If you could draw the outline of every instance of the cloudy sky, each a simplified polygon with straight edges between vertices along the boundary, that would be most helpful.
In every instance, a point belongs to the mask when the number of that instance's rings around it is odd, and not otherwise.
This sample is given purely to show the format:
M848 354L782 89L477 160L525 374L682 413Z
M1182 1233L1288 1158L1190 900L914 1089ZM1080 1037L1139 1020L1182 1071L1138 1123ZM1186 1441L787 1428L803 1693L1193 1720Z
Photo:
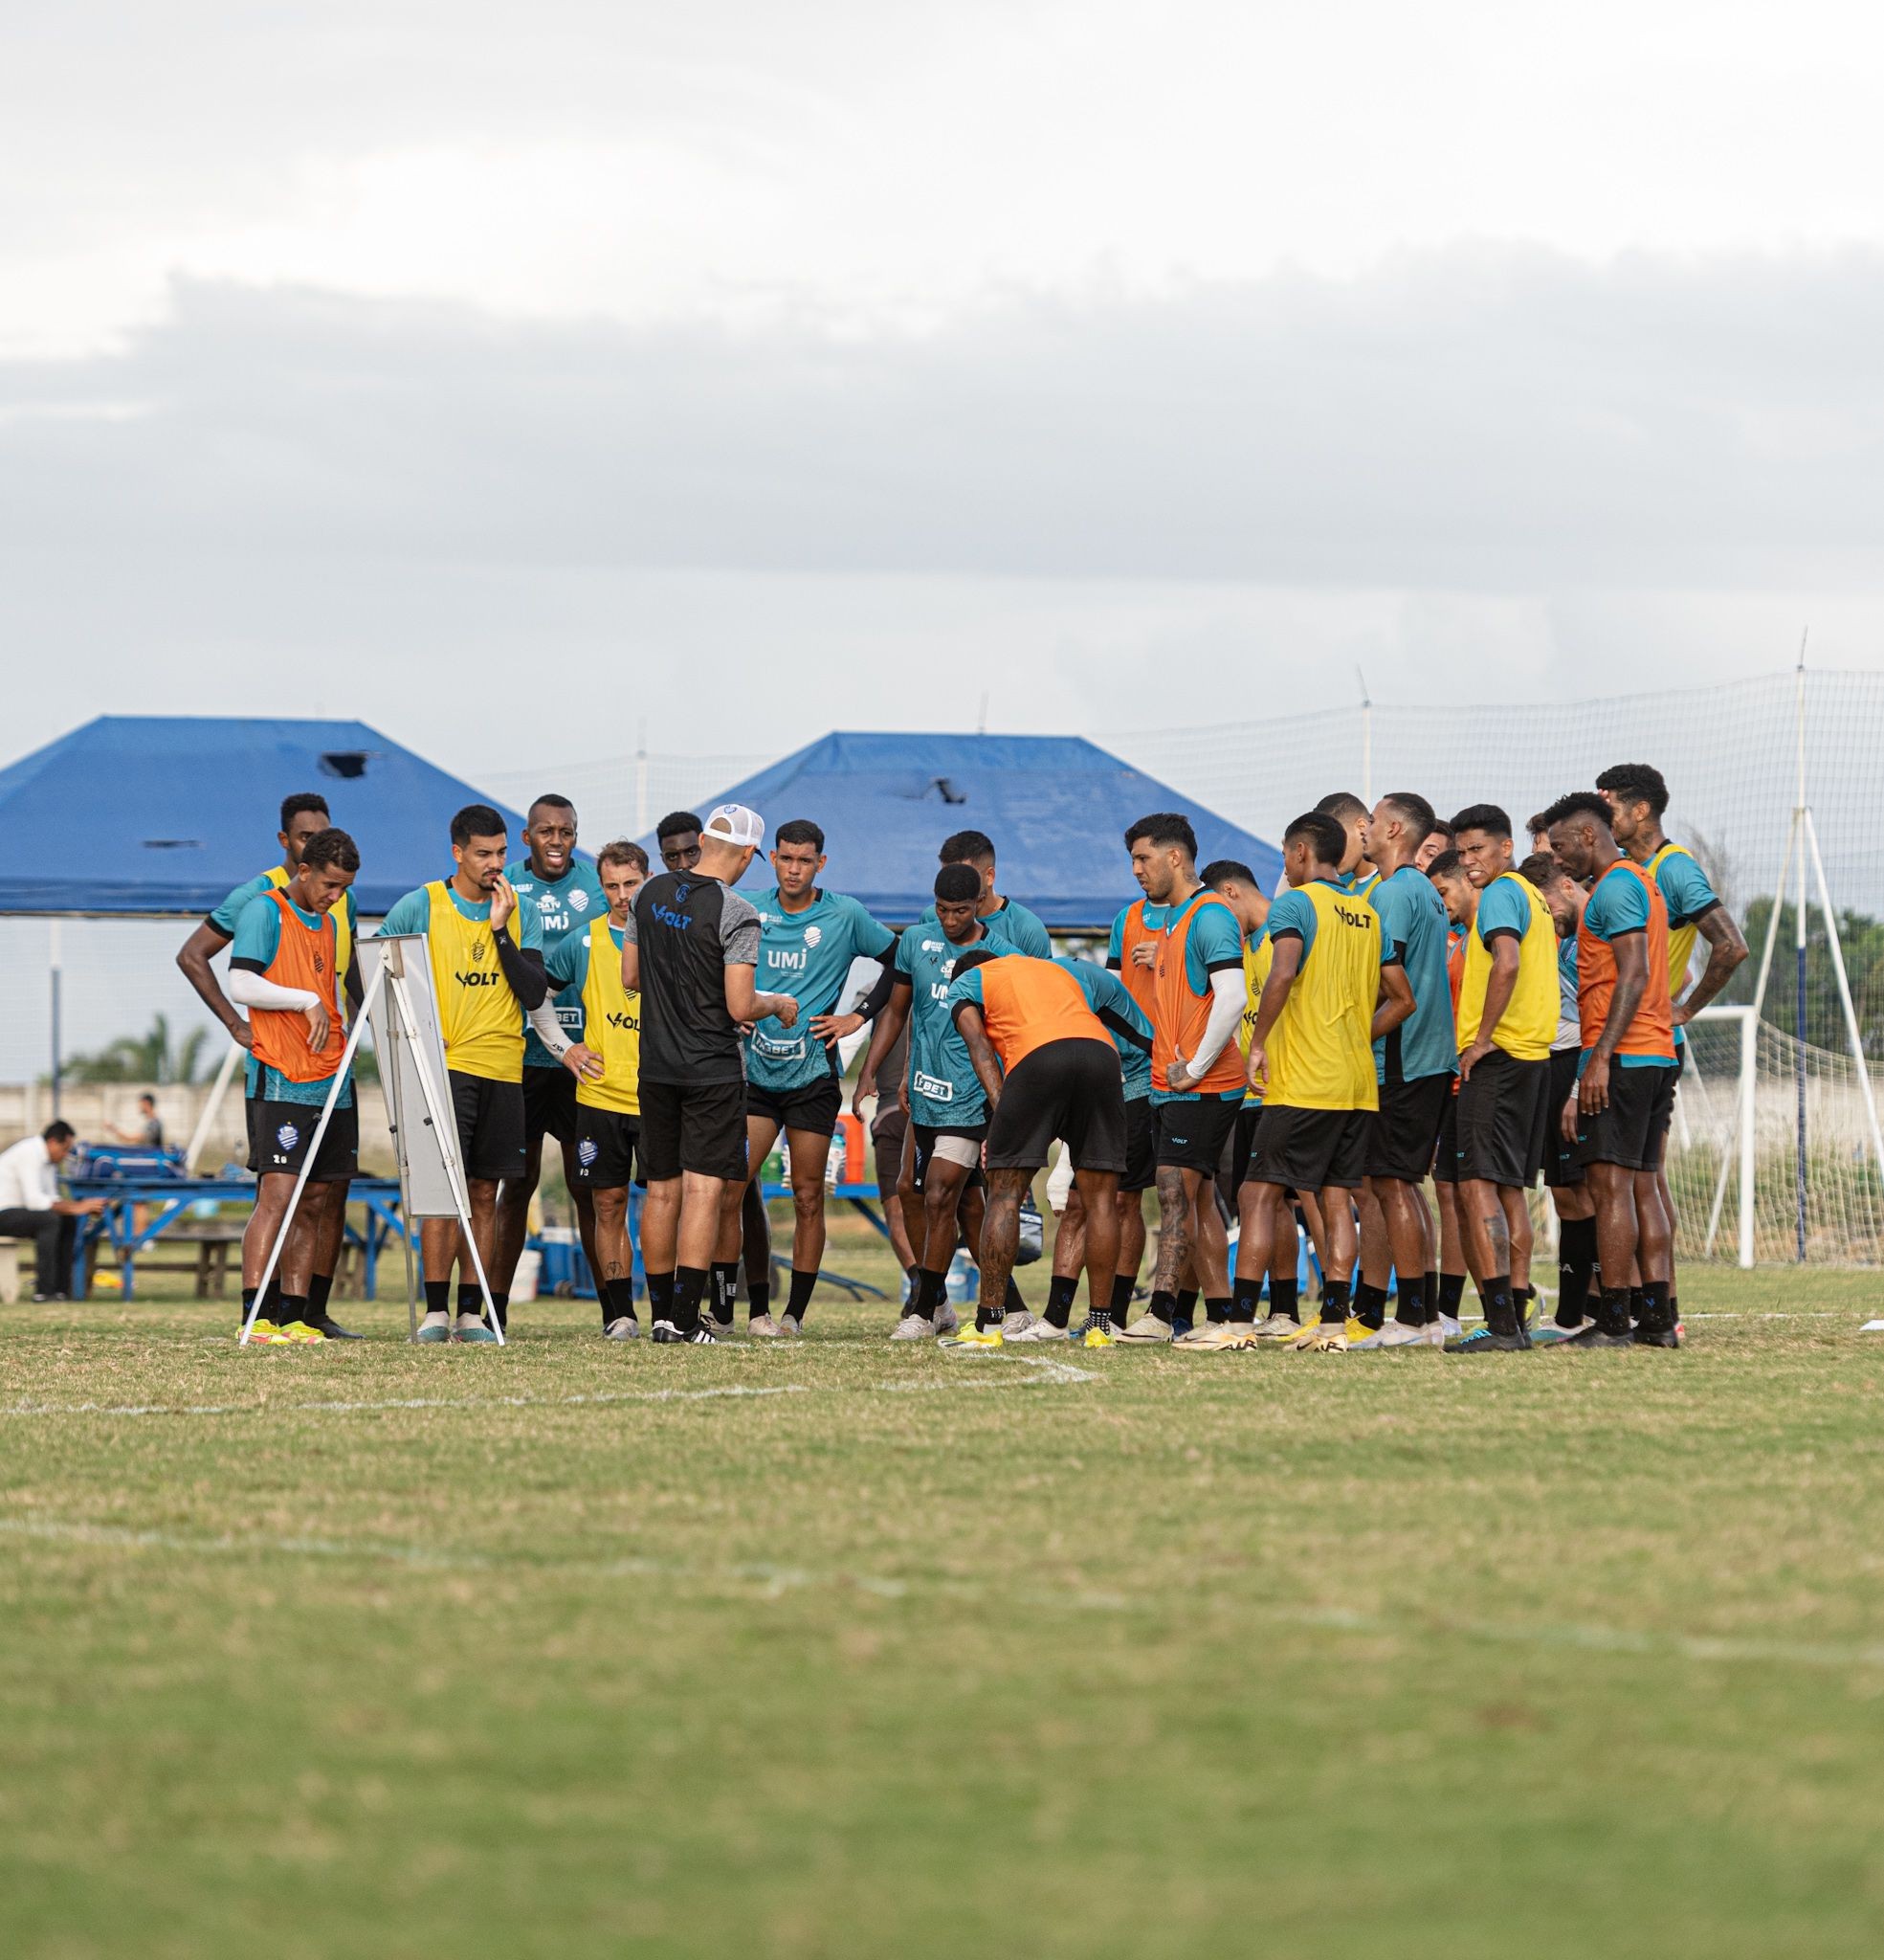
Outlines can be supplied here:
M6 760L100 709L355 713L469 774L624 752L776 752L832 726L973 724L1104 732L1305 710L1353 698L1359 665L1378 699L1563 698L1765 672L1787 662L1805 622L1826 665L1884 666L1884 33L1847 1L1516 8L1487 0L1279 7L1200 0L799 1L330 1L319 8L67 1L11 12L0 81L0 564Z

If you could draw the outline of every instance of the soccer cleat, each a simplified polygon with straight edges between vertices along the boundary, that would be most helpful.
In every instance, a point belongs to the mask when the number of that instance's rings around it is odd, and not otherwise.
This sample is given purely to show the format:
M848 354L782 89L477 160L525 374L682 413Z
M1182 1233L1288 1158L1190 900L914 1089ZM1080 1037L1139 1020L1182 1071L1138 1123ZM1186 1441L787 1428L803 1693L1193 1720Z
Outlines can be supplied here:
M1174 1350L1187 1353L1231 1351L1255 1346L1253 1328L1251 1324L1226 1321L1208 1323L1173 1344Z
M1427 1345L1425 1325L1414 1326L1397 1320L1385 1322L1380 1329L1371 1331L1363 1340L1350 1344L1361 1351L1375 1351L1395 1348L1404 1348Z
M1346 1322L1330 1323L1318 1321L1302 1328L1293 1345L1296 1351L1339 1353L1346 1351L1349 1345L1348 1327L1357 1324L1350 1320Z
M654 1343L661 1345L719 1345L705 1319L701 1319L692 1331L682 1332L672 1321L660 1320L654 1324L651 1338Z
M888 1338L893 1342L911 1342L928 1339L936 1332L934 1324L928 1319L915 1312L905 1313Z
M268 1319L258 1317L250 1331L248 1345L258 1346L286 1345L284 1338L275 1324ZM239 1344L241 1337L239 1328L237 1338Z
M1593 1323L1556 1346L1578 1348L1628 1348L1635 1346L1635 1337L1630 1329L1613 1333L1605 1330L1600 1324Z
M1137 1345L1155 1345L1171 1343L1173 1336L1172 1325L1148 1312L1117 1334L1117 1341Z
M1011 1322L1003 1325L1004 1341L1008 1344L1044 1344L1068 1341L1070 1337L1068 1329L1040 1317L1028 1316L1029 1324L1016 1332L1011 1329Z
M780 1336L784 1338L796 1338L802 1336L802 1325L799 1319L787 1313L780 1318L778 1325Z
M702 1323L710 1325L717 1341L724 1341L732 1339L734 1334L734 1321L730 1318L722 1318L702 1314Z
M719 1345L719 1338L714 1331L711 1317L701 1317L692 1331L682 1338L688 1345Z
M306 1324L312 1327L325 1340L363 1340L365 1336L353 1330L346 1329L329 1316L323 1315L309 1319Z
M1446 1336L1444 1325L1438 1319L1427 1323L1420 1330L1423 1341L1425 1345L1443 1350L1446 1345Z
M767 1312L748 1319L747 1333L749 1338L775 1339L780 1337L782 1330L777 1321Z
M1041 1320L1028 1309L1013 1309L1007 1313L1003 1324L1004 1335L1008 1341L1017 1338Z
M452 1337L452 1316L446 1312L440 1311L426 1314L419 1323L415 1339L422 1344L440 1344L449 1342Z
M1000 1349L1004 1345L1003 1324L997 1323L985 1328L975 1327L964 1327L956 1334L942 1339L940 1345L946 1348L984 1350Z
M1299 1321L1286 1314L1272 1313L1253 1327L1253 1338L1260 1343L1292 1343L1300 1335L1302 1328Z
M499 1335L484 1320L477 1316L460 1315L451 1337L455 1343L469 1345L497 1345Z
M636 1340L641 1337L641 1329L638 1322L633 1316L621 1316L610 1322L604 1331L604 1338L623 1342Z
M1516 1330L1508 1333L1495 1331L1488 1326L1481 1327L1460 1342L1452 1351L1462 1354L1478 1354L1530 1351L1534 1346L1531 1335L1520 1326Z
M1463 1330L1461 1322L1454 1316L1442 1314L1437 1324L1442 1331L1442 1344L1449 1345L1462 1337Z
M324 1338L318 1330L304 1322L299 1321L278 1325L277 1331L277 1341L287 1344L298 1345L320 1344Z
M1116 1345L1116 1339L1109 1322L1100 1323L1090 1317L1077 1335L1078 1344L1085 1349L1109 1348Z
M953 1303L945 1301L938 1307L933 1324L933 1330L939 1337L955 1333L961 1325L959 1313Z
M1532 1330L1532 1338L1535 1346L1542 1347L1562 1345L1585 1328L1596 1325L1593 1321L1585 1319L1573 1326L1566 1326L1555 1322L1545 1323Z
M1679 1326L1652 1327L1645 1323L1638 1323L1632 1331L1633 1345L1676 1350L1681 1345Z

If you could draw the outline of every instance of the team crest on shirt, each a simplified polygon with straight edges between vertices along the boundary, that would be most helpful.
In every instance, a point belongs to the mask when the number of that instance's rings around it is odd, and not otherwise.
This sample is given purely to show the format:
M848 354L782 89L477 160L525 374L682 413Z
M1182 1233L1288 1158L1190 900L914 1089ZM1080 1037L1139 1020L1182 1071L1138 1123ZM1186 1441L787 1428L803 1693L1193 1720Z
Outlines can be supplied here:
M316 973L322 973L326 970L323 955L317 950L312 956L313 969Z
M571 908L579 913L587 911L590 902L590 897L587 890L577 886L566 895Z
M804 945L808 947L814 947L821 942L822 932L820 927L814 924L806 927L803 936Z
M279 1148L284 1152L292 1152L299 1141L299 1132L298 1126L292 1124L284 1123L277 1129L276 1138Z
M592 1139L585 1138L579 1141L577 1152L579 1163L586 1169L593 1166L599 1156L599 1145Z
M487 948L493 942L486 940L473 940L470 950L474 961L480 961L485 959Z

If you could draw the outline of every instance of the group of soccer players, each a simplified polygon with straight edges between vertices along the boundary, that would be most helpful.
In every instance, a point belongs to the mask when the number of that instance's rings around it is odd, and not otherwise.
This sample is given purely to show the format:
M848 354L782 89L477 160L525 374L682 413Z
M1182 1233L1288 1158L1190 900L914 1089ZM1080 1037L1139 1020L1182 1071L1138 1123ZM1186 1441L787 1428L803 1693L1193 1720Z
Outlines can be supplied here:
M1039 918L997 889L995 844L974 830L945 839L928 910L898 932L823 881L825 834L809 818L779 825L769 856L775 881L749 899L736 888L765 841L762 817L734 804L661 820L658 872L630 840L579 858L576 810L558 794L532 803L516 856L500 813L473 804L451 824L452 873L398 901L380 932L425 935L470 1219L423 1221L424 1343L498 1341L548 1137L556 1138L610 1339L639 1338L629 1224L631 1185L646 1187L640 1241L654 1341L706 1345L730 1335L743 1266L750 1336L789 1339L803 1328L822 1266L827 1163L842 1112L840 1043L870 1029L852 1105L870 1122L887 1226L909 1284L892 1337L973 1348L1075 1340L1212 1352L1285 1345L1319 1352L1421 1346L1496 1353L1534 1346L1677 1346L1672 1213L1662 1164L1688 1019L1724 985L1746 947L1695 858L1662 834L1668 789L1654 768L1624 764L1533 816L1522 859L1504 811L1474 804L1444 823L1421 795L1327 796L1283 834L1283 888L1266 895L1248 864L1204 864L1185 816L1156 813L1130 826L1123 846L1142 896L1118 914L1104 960L1055 956ZM352 886L360 853L314 794L282 805L278 863L233 892L187 941L178 963L250 1056L246 1093L257 1203L244 1245L243 1318L261 1346L353 1337L327 1311L359 1137L350 1080L316 1140L360 995ZM1043 1312L1030 1312L1013 1280L1023 1198L1058 1146L1069 1178ZM762 1167L784 1137L793 1206L788 1290L775 1317ZM1553 1322L1538 1325L1529 1192L1541 1175L1558 1214L1560 1284ZM981 1269L974 1325L962 1325L946 1288L961 1247ZM1146 1311L1130 1321L1146 1247L1145 1192L1155 1192L1159 1231ZM307 1176L266 1296L260 1281L303 1169ZM1319 1300L1304 1319L1303 1243L1320 1269ZM1485 1324L1467 1336L1458 1316L1470 1275ZM226 993L209 962L230 947ZM1082 1270L1088 1312L1072 1325Z

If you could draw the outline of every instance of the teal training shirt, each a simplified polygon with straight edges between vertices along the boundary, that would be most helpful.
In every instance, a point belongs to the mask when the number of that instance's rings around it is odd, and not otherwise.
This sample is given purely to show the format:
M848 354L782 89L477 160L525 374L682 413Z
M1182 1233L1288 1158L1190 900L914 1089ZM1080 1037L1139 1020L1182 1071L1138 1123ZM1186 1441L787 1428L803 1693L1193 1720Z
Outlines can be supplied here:
M963 1040L944 1003L957 957L969 947L952 945L932 919L904 930L898 944L895 969L913 989L909 1028L911 1121L929 1127L971 1128L986 1121L986 1100ZM968 945L983 946L996 956L1006 956L1016 949L986 932Z
M280 911L273 899L258 892L248 901L236 922L230 952L231 964L241 964L264 974L280 947ZM320 1106L326 1102L332 1077L298 1083L252 1056L248 1056L248 1096L255 1100ZM353 1084L350 1070L335 1106L349 1107L353 1101ZM296 916L311 927L319 924L319 916L295 905ZM261 890L271 890L264 879Z
M826 1047L809 1026L811 1018L833 1012L853 963L857 958L877 958L891 947L895 936L852 897L815 888L810 904L797 912L786 912L777 886L755 899L762 932L755 982L758 991L788 994L800 1004L796 1024L788 1030L774 1016L759 1021L744 1045L747 1081L773 1094L796 1090L839 1072L836 1049Z
M607 914L607 902L593 865L577 859L560 880L546 880L536 876L527 858L505 868L504 875L517 893L520 909L536 912L547 969L547 956L569 936L584 936L595 918ZM583 1017L579 988L565 988L552 995L558 1020L565 1036L572 1040L580 1038ZM560 1066L526 1021L523 1064L525 1068L555 1068Z
M382 923L378 936L428 933L431 915L430 888L421 887L398 899ZM522 950L543 950L541 914L535 907L519 904L519 943ZM491 911L490 901L474 903L464 901L449 879L444 881L448 900L463 919L473 922L488 921Z
M1048 959L1053 957L1051 942L1044 925L1031 911L1012 899L1003 899L1000 909L979 921L989 938L1005 947L1033 957ZM937 916L933 902L925 911L920 924L925 927L936 927Z
M1404 969L1415 1001L1413 1015L1374 1043L1378 1083L1403 1083L1456 1071L1457 1045L1447 962L1447 913L1430 880L1409 864L1374 885L1366 897L1383 923L1384 935Z

